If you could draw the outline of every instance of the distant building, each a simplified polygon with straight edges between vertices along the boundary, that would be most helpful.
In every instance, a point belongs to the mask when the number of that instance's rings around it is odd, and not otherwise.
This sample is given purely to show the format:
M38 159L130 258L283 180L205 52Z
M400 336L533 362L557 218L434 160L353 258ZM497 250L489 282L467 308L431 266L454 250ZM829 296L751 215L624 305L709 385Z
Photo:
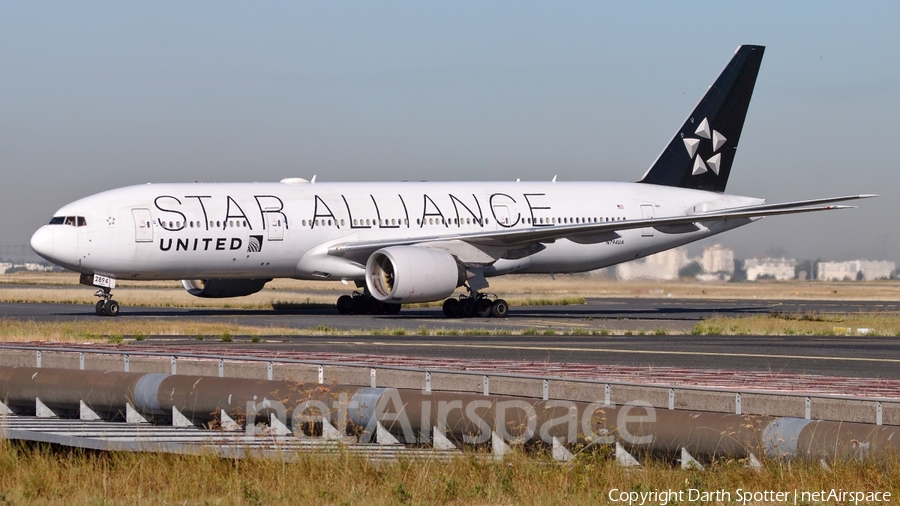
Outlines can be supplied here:
M872 280L890 278L896 268L895 262L883 261L854 260L846 262L818 262L818 279L823 280L854 280L861 279L869 281Z
M12 271L22 271L22 270L38 272L49 272L57 269L56 267L49 265L31 262L23 263L0 262L0 274L6 274Z
M685 248L676 248L658 253L644 258L620 264L616 267L616 278L627 281L641 279L660 280L673 280L678 279L678 273L681 268L690 263Z
M712 275L717 274L727 274L729 278L734 272L734 250L717 244L704 249L700 264L703 268L706 274Z
M28 262L21 265L26 271L48 272L54 270L54 266L38 263L32 262ZM17 267L20 265L15 265Z
M794 279L796 262L794 259L778 258L751 258L744 261L744 268L747 274L747 281L754 281L761 278L766 279L787 280Z

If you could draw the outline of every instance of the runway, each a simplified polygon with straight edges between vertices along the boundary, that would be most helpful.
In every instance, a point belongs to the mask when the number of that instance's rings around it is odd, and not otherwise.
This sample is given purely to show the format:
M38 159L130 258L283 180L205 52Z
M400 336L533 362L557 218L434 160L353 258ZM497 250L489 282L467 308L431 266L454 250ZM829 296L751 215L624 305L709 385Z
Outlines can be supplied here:
M442 336L436 337L400 336L292 336L255 343L239 339L225 347L236 352L249 350L280 355L286 353L379 356L385 361L401 361L410 356L431 359L432 363L453 362L454 366L465 366L472 361L486 362L507 361L568 367L576 364L639 368L650 370L655 368L708 369L735 371L763 371L776 374L813 375L878 379L900 379L900 339L880 337L679 336L550 336L512 336ZM140 347L211 349L226 346L215 339L200 341L179 337L152 337L140 343Z
M617 298L613 299L590 299L586 305L513 308L508 319L445 319L437 308L409 309L397 316L342 316L331 310L281 312L257 310L138 308L124 308L119 319L190 320L307 329L319 326L356 331L352 335L282 336L255 343L240 336L227 345L212 336L203 342L183 337L154 336L128 346L205 349L216 347L267 353L332 354L382 357L381 360L401 360L412 356L464 367L468 361L488 362L513 361L558 367L605 366L650 371L655 369L708 370L785 375L814 375L875 381L900 379L900 338L853 336L577 335L577 329L689 329L702 319L717 315L734 316L775 313L840 313L898 311L900 304L880 301L815 301L648 299ZM92 306L52 304L0 304L0 315L6 318L58 321L96 320ZM551 329L572 335L497 335L498 330ZM421 327L459 330L461 335L417 336L415 330ZM374 329L406 329L406 335L371 335ZM477 334L478 329L487 329L496 335Z
M233 323L256 326L273 326L297 329L311 329L321 325L334 329L366 331L388 328L401 328L412 331L420 327L466 330L495 329L519 330L532 329L553 329L568 331L580 329L641 330L652 332L656 329L687 332L702 320L716 316L736 317L761 314L788 313L794 314L819 313L900 312L900 302L883 301L714 299L589 298L584 305L511 307L508 318L446 319L439 308L406 308L397 316L341 315L332 309L298 310L285 311L234 309L195 309L122 306L119 319L156 318L178 320L189 318L196 321ZM1 303L0 317L46 321L92 320L97 318L92 305L62 304L29 304Z

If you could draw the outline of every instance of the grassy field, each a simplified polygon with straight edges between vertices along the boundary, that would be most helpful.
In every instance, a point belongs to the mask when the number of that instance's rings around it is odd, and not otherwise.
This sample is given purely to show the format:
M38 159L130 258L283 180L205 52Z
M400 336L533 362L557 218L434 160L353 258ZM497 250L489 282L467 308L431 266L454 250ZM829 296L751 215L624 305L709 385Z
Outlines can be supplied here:
M139 320L103 319L60 322L40 322L7 318L0 319L0 342L31 342L35 341L120 344L141 341L149 336L187 336L198 339L230 342L236 338L249 339L255 342L273 340L295 335L463 336L530 335L556 336L655 335L659 336L692 334L703 335L812 335L820 336L839 335L860 336L856 329L869 329L861 334L868 336L882 336L887 339L900 338L900 314L892 313L842 315L816 314L795 315L785 314L761 315L738 318L713 318L697 324L689 331L677 331L658 326L647 330L624 330L616 327L617 320L592 321L592 328L578 327L471 328L465 329L421 326L415 329L388 327L372 329L338 329L322 325L306 328L243 325L238 323L216 323L148 318Z
M125 340L138 341L152 335L177 336L195 336L196 338L228 340L234 336L281 336L302 334L305 330L277 327L266 327L243 325L232 323L211 323L191 321L170 321L159 319L149 319L137 321L131 321L116 319L98 319L89 321L41 322L3 318L0 322L0 341L7 342L47 341L54 342L101 342L120 343ZM305 336L316 332L315 328L307 330Z
M717 317L708 319L696 325L691 333L702 335L856 335L900 337L900 314L890 312L873 313L829 314L821 313L756 315L738 318Z
M256 459L238 460L158 454L94 453L4 442L0 444L0 502L11 504L276 504L608 504L610 492L618 488L619 492L683 491L685 503L691 490L707 492L724 491L732 495L730 503L739 503L738 491L757 493L785 491L792 493L837 489L867 492L900 492L900 467L895 463L835 463L828 473L817 463L766 461L761 472L745 469L743 461L719 460L708 471L682 470L666 462L647 460L641 470L630 470L616 466L607 449L582 454L564 466L547 459L515 453L500 463L468 455L446 462L428 459L374 464L348 454L298 454L292 463L279 459Z

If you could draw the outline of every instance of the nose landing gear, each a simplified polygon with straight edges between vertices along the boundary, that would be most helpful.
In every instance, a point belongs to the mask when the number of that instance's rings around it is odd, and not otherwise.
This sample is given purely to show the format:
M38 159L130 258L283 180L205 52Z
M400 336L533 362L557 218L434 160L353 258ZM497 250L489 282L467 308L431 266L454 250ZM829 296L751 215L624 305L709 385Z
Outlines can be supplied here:
M98 316L118 316L119 312L119 306L118 302L112 299L112 295L109 288L102 288L93 295L102 298L95 304L95 311Z

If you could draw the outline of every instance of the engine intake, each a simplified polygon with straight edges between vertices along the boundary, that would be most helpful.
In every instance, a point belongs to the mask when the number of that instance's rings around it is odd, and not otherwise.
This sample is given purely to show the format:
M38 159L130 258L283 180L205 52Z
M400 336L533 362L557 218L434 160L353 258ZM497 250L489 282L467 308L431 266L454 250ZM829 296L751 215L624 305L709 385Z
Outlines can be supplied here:
M210 279L208 280L182 280L182 284L187 292L194 296L204 298L225 298L247 296L261 291L266 283L272 279Z
M463 284L466 278L465 271L449 253L424 247L410 246L395 246L381 249L373 253L369 258L366 265L366 284L371 296L382 302L404 303L427 302L443 299L451 295L455 289Z

